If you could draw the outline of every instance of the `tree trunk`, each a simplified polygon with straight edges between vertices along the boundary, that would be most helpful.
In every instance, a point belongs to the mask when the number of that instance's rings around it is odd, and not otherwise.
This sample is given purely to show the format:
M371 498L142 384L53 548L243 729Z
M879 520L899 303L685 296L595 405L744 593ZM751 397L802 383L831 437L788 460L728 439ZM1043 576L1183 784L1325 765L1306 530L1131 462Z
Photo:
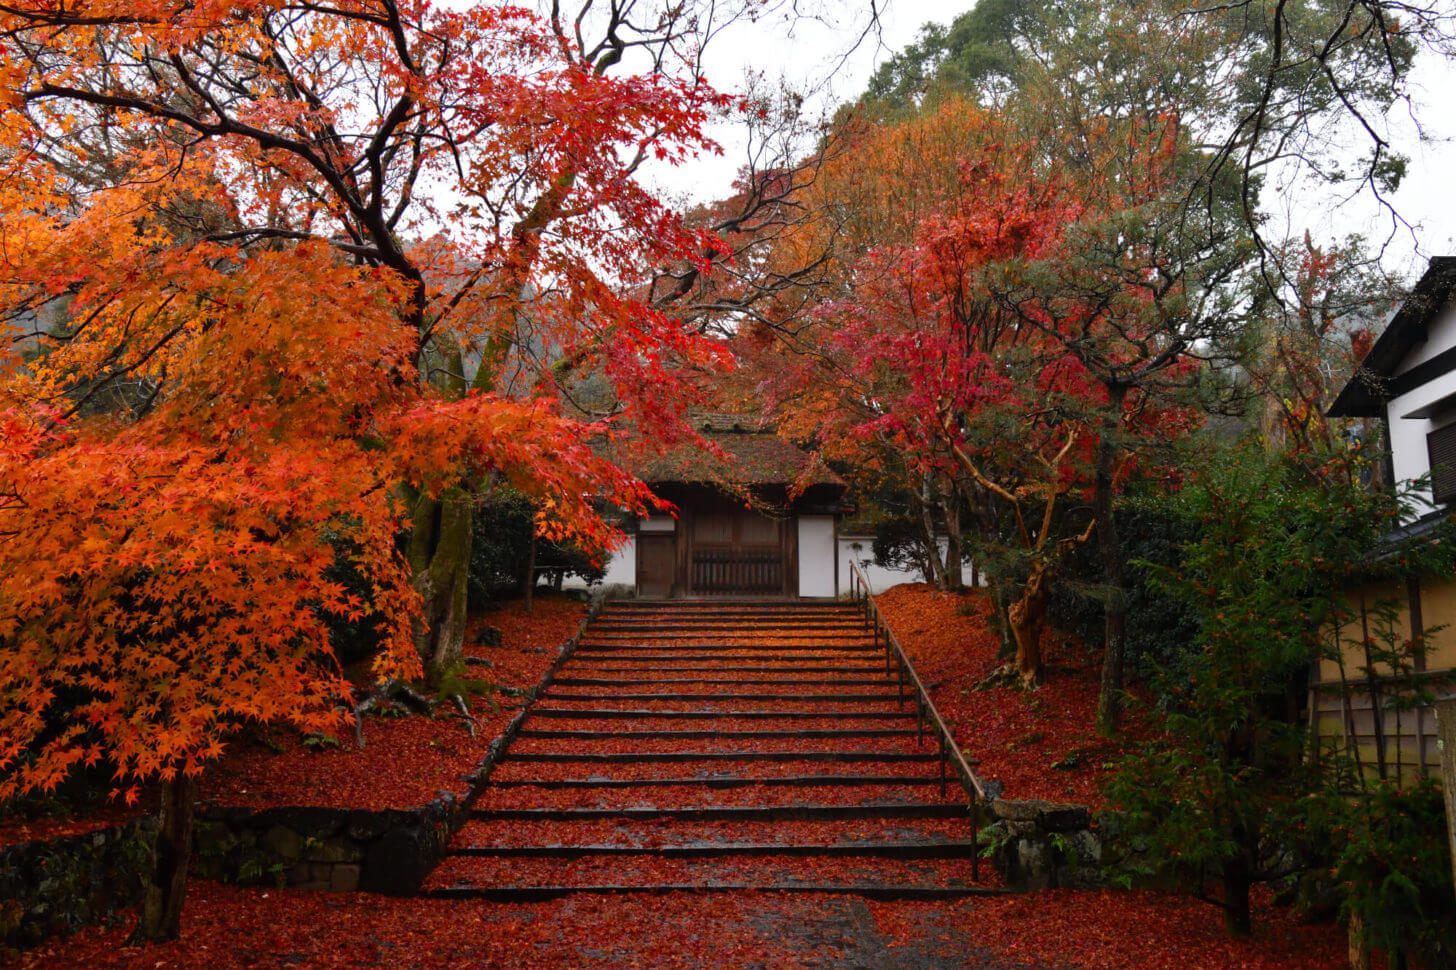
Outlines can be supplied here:
M178 939L185 892L193 822L194 779L185 774L179 764L176 776L165 785L159 820L159 825L151 856L151 869L145 885L139 920L128 941L132 945Z
M1126 617L1126 573L1125 556L1114 517L1117 440L1126 388L1112 387L1098 448L1092 503L1099 552L1103 567L1106 592L1104 611L1104 657L1095 728L1104 736L1114 736L1119 732L1124 681L1124 664Z
M1046 604L1048 595L1046 583L1048 566L1045 562L1034 562L1026 585L1017 601L1011 604L1008 611L1008 619L1016 649L1016 663L1022 687L1033 688L1042 680L1043 670L1040 642L1045 623Z
M463 646L467 612L467 580L472 539L474 501L462 487L448 489L438 501L420 495L414 504L412 529L407 554L412 571L412 582L422 601L422 615L415 620L414 639L429 684L438 683L441 674L463 664Z
M946 589L946 580L933 521L933 500L930 475L925 473L922 477L921 489L918 497L919 515L923 537L927 552L926 560L930 567L925 580L939 589Z
M1250 897L1251 881L1242 866L1231 865L1225 869L1223 877L1225 928L1231 936L1246 937L1252 933L1252 921Z
M1439 699L1435 704L1440 756L1440 767L1447 823L1447 828L1453 871L1453 880L1456 880L1456 694Z
M1009 618L1010 600L1005 581L994 576L988 576L994 613L994 622L999 641L998 660L1005 660L1015 655L1016 643Z
M527 614L532 613L533 597L536 581L536 565L538 549L538 539L533 527L532 535L529 542L527 562L523 578L523 589L524 609Z
M1359 913L1351 913L1347 929L1348 955L1350 970L1372 970L1372 957L1370 947L1364 937L1363 920Z
M946 493L942 493L938 500L945 525L947 537L947 546L944 563L945 585L948 590L958 592L964 589L963 554L963 546L960 516L960 503L953 488Z

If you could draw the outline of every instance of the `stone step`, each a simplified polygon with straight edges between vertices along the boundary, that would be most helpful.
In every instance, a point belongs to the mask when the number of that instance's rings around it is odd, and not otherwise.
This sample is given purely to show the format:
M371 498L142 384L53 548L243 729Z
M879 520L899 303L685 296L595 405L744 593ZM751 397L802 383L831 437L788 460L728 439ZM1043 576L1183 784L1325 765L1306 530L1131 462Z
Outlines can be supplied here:
M804 729L798 730L652 730L630 731L523 729L518 732L517 738L549 741L554 740L663 740L766 739L781 740L806 739L915 737L919 733L914 729L890 728L867 728Z
M489 886L465 884L427 889L420 893L423 897L450 900L476 900L505 903L523 903L549 901L575 895L596 896L643 894L767 893L853 896L875 901L948 900L978 896L997 896L1009 894L1008 889L992 886L948 886L860 883L743 881L739 882L699 882L626 884L606 883L566 885L513 886L507 885Z
M666 859L691 859L725 857L787 856L805 858L882 858L902 860L971 858L978 850L977 844L969 840L937 839L910 839L897 841L834 843L724 843L700 841L679 844L631 845L605 843L583 844L549 844L525 846L476 845L457 845L448 850L447 855L484 858L583 859L595 857L624 857L648 855Z
M649 821L661 820L682 821L774 821L915 819L967 819L968 809L962 804L932 802L905 803L895 802L874 802L854 805L725 806L709 805L690 807L628 807L609 809L520 809L474 810L470 813L472 819L480 821L557 821L564 822L604 820Z
M742 751L594 752L549 752L523 753L507 750L501 761L556 763L570 763L574 762L607 764L656 763L702 761L746 761L891 762L932 763L940 760L939 752L869 751Z

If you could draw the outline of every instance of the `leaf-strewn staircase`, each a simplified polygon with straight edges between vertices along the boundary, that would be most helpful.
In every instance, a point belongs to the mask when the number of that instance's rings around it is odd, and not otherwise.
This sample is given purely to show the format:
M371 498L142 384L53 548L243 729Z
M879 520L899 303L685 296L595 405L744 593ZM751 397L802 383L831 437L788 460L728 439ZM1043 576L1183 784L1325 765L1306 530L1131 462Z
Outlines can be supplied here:
M659 892L685 889L849 892L881 898L949 896L988 891L993 882L972 878L974 845L965 796L956 785L945 786L936 739L923 731L909 690L892 671L861 613L851 605L752 601L637 602L610 604L588 628L577 649L542 694L491 776L491 783L425 888L433 896L511 899L545 898L575 892Z

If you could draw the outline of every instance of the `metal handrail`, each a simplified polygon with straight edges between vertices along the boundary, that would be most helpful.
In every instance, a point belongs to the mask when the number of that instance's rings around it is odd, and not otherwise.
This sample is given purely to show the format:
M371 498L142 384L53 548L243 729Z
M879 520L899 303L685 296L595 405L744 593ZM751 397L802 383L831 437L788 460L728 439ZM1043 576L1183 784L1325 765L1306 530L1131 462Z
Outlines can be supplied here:
M943 785L948 765L954 767L960 782L972 799L972 815L974 819L976 803L987 800L986 788L972 769L931 699L927 690L882 614L871 593L868 581L858 564L851 559L851 595L861 603L877 642L882 630L885 639L887 660L898 667L902 681L907 680L916 692L919 718L932 724L939 737L941 749L941 771Z

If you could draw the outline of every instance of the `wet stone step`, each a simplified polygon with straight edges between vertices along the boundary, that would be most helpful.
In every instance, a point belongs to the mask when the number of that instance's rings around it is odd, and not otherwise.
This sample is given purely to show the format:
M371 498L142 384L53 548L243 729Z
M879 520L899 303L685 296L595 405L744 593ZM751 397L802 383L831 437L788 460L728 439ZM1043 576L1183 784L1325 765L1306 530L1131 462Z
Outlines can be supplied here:
M1005 895L1009 890L993 886L947 886L903 884L814 882L808 881L776 882L759 880L667 883L578 883L567 885L517 885L485 886L462 882L453 886L425 889L421 896L447 900L477 900L502 903L522 903L541 902L579 895L656 895L717 893L790 894L853 896L876 901L950 900L967 897Z
M516 762L651 763L702 761L767 761L806 760L834 762L899 762L932 763L941 760L938 752L876 751L792 751L645 751L613 752L545 752L527 753L508 751L502 759Z
M629 742L639 739L645 740L768 739L780 740L848 738L853 737L876 738L894 738L917 737L915 729L889 728L848 728L806 728L798 730L690 730L560 730L522 729L517 733L517 738L543 740L614 740Z
M627 845L609 843L519 846L459 845L448 850L448 855L490 858L582 859L594 857L653 856L666 859L728 857L789 856L808 858L883 858L899 860L920 859L953 859L968 858L978 850L977 844L969 840L934 839L917 839L900 841L828 843L722 843L702 841L681 844Z
M837 677L831 680L826 677L710 677L639 677L635 679L613 679L609 677L558 677L551 685L561 687L635 687L650 686L656 683L730 683L734 685L762 685L766 683L790 683L798 685L854 687L877 686L895 686L898 682L892 677Z
M899 701L893 690L883 693L743 693L730 690L720 693L566 693L559 690L547 690L541 697L553 701L771 701L809 703L847 703L869 701Z
M870 709L842 711L835 711L831 714L815 711L670 711L650 711L628 708L611 709L601 708L531 708L531 718L589 719L597 718L630 719L634 718L691 719L744 719L748 721L772 721L779 718L788 721L816 721L833 718L855 718L885 721L914 718L914 711L874 711Z
M713 672L725 675L768 673L780 674L881 673L886 670L886 663L875 662L846 665L833 660L826 660L815 663L797 660L774 663L766 663L755 659L737 663L702 664L690 662L666 662L657 657L647 660L636 658L613 660L595 657L587 659L569 661L562 669L570 669L574 675L600 676L645 673Z
M447 858L428 879L427 889L465 885L488 886L586 886L612 884L645 886L710 882L742 883L747 882L852 883L954 887L993 886L985 871L980 880L973 878L971 858L963 856L920 858L889 858L867 853L840 857L822 855L750 852L733 855L658 857L639 855L628 864L614 854L591 855L579 858L535 858L456 855Z
M698 808L706 805L765 807L795 806L807 804L856 806L871 803L902 802L907 804L939 800L965 808L969 801L961 789L947 785L944 789L932 778L921 778L914 783L769 785L720 788L703 785L674 785L665 783L651 786L617 787L601 786L554 788L539 786L492 786L475 805L481 810L532 808L588 809L651 808Z
M755 788L825 786L863 787L878 786L901 788L908 786L932 786L941 784L938 776L867 774L807 774L809 775L761 776L589 778L540 778L493 780L492 785L498 788L591 789L661 788L672 787L717 790L740 788ZM748 807L759 809L770 807L756 804ZM956 804L956 811L964 811L964 807Z
M966 821L968 809L965 805L936 802L903 803L898 802L873 802L857 805L720 806L714 805L669 808L656 806L612 809L524 809L474 810L469 814L474 821L539 821L562 822L597 821L727 821L834 820L934 819Z

